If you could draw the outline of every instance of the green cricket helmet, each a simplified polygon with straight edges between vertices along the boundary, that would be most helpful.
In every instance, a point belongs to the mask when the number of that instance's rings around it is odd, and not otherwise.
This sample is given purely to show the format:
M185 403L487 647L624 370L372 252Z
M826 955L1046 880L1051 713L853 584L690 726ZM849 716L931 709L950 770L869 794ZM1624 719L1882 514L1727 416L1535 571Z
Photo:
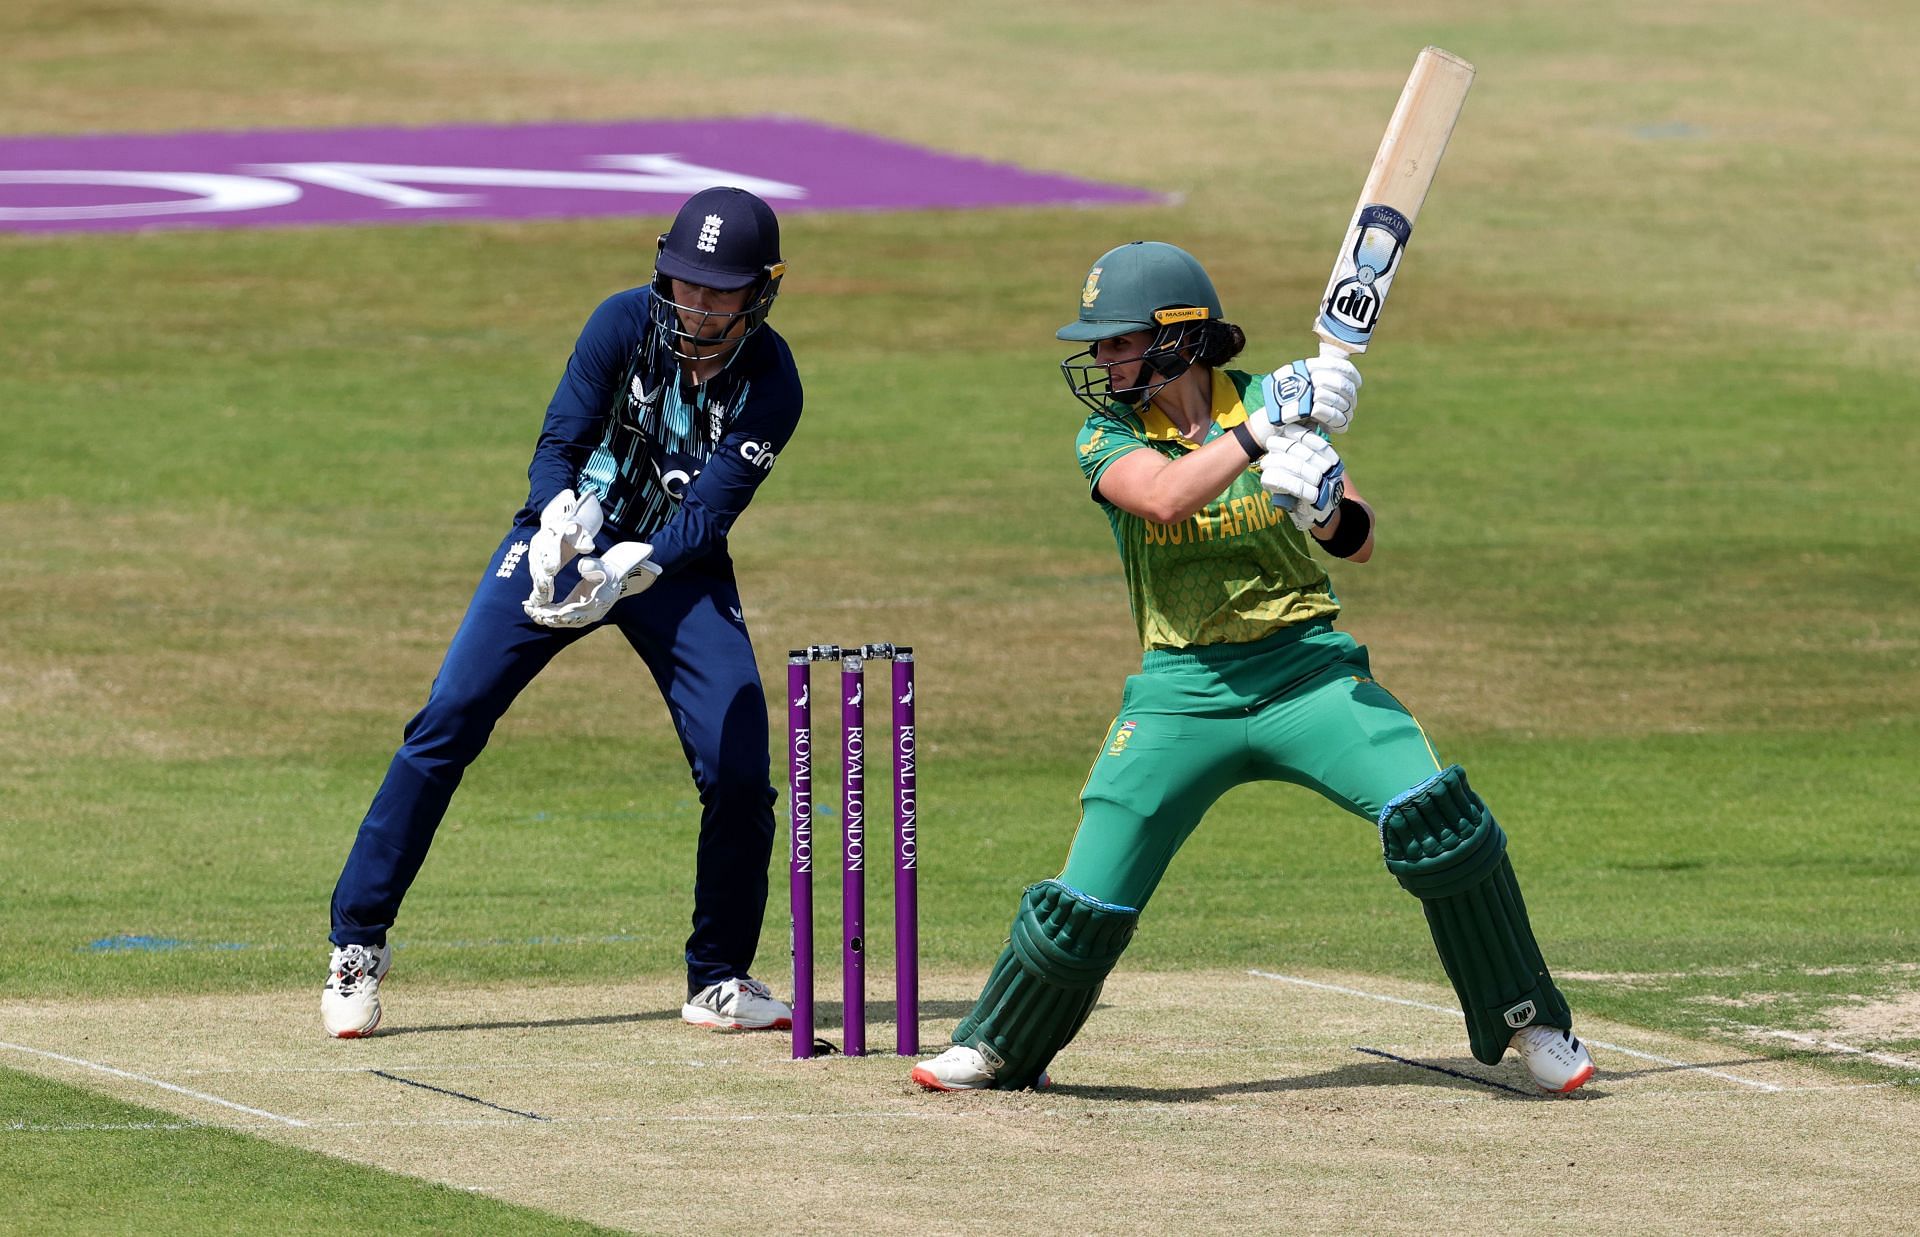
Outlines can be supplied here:
M1057 338L1068 341L1094 343L1133 332L1150 331L1155 335L1143 355L1138 385L1117 389L1110 384L1110 363L1095 362L1092 347L1062 361L1063 372L1075 397L1098 413L1114 401L1131 407L1143 403L1190 367L1210 325L1219 322L1222 312L1215 286L1198 260L1182 249L1162 242L1136 241L1108 250L1091 268L1082 289L1078 319L1057 330Z

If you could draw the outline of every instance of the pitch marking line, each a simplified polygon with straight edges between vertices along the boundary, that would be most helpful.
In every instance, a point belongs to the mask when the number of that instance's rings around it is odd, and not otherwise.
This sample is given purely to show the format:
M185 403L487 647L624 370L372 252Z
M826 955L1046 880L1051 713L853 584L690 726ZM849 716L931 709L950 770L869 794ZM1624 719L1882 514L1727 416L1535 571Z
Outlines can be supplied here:
M406 1069L413 1073L428 1072L483 1071L487 1072L516 1071L558 1072L604 1070L632 1070L642 1068L673 1068L704 1069L744 1064L744 1059L693 1060L689 1059L636 1059L625 1061L529 1062L418 1063L414 1062L390 1063L389 1069ZM196 1076L254 1074L273 1075L351 1073L372 1072L372 1067L365 1065L317 1067L268 1065L240 1067L198 1067L182 1069L179 1074Z
M1910 1070L1920 1065L1920 1061L1892 1054L1867 1050L1841 1043L1787 1031L1755 1027L1748 1027L1751 1033L1782 1039L1806 1046L1815 1047L1845 1055L1856 1055L1882 1063Z
M183 1087L144 1075L126 1071L88 1060L0 1040L0 1048L16 1051L63 1062L141 1083L293 1127L307 1127L308 1122L240 1104L217 1096Z
M1247 973L1255 977L1294 984L1300 986L1420 1009L1455 1018L1464 1017L1459 1010L1417 1001L1251 968ZM1778 1092L1788 1089L1781 1086L1745 1078L1713 1069L1583 1036L1587 1042L1609 1051L1659 1064L1697 1071L1703 1074L1766 1092Z
M938 1112L901 1112L853 1111L826 1113L759 1113L724 1115L599 1115L572 1117L561 1116L537 1118L556 1126L627 1125L640 1126L681 1124L700 1125L728 1125L795 1122L889 1120L920 1122L961 1121L978 1114L962 1111ZM490 1117L444 1118L345 1120L315 1119L310 1125L323 1129L377 1129L427 1127L471 1127L524 1128L520 1122ZM1023 1116L1046 1116L1062 1120L1072 1119L1069 1114L1023 1114Z

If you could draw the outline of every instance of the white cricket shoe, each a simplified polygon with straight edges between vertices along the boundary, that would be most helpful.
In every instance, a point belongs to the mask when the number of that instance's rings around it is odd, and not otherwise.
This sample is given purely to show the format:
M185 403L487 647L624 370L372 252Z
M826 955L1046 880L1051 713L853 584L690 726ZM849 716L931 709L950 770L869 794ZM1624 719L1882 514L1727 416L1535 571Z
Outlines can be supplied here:
M391 966L389 947L353 944L332 950L330 975L323 990L322 1003L323 1025L328 1035L338 1038L356 1038L368 1035L379 1025L382 1013L379 995L380 982Z
M992 1087L996 1071L979 1051L969 1046L955 1045L937 1057L915 1066L909 1075L912 1081L929 1090L952 1092L988 1089ZM1034 1085L1035 1090L1050 1086L1050 1077L1044 1072Z
M1510 1045L1520 1056L1536 1085L1545 1092L1559 1094L1572 1092L1590 1080L1595 1072L1594 1063L1582 1042L1569 1031L1537 1024L1522 1029L1511 1038Z
M682 1020L692 1025L737 1030L788 1029L793 1024L791 1007L773 997L767 985L750 978L738 977L710 985L689 999L682 1007Z

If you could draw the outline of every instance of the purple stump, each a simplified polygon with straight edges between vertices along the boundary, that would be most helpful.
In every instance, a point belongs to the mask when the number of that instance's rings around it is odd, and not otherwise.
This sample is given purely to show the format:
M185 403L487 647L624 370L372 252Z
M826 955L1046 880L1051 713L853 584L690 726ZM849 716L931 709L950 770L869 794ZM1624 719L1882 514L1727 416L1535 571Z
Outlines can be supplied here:
M842 659L843 839L843 902L844 946L843 951L844 1055L865 1056L864 1011L864 893L864 772L865 766L863 676L863 658L854 650Z
M915 726L915 664L911 647L897 647L892 669L895 798L895 932L897 1053L910 1056L918 1054L917 830L917 734Z
M788 665L790 856L790 912L793 982L792 1055L796 1060L814 1055L814 973L812 845L812 751L810 684L810 657L805 650L790 651Z

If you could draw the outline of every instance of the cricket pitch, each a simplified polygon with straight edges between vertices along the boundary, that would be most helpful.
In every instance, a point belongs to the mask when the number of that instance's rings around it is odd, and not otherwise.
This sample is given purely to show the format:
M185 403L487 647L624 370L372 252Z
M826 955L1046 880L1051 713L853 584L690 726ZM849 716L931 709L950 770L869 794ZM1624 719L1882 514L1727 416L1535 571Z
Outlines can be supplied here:
M682 1025L673 984L452 989L388 980L386 1025L369 1040L330 1042L319 1032L316 991L243 996L0 1004L0 1062L217 1125L614 1227L681 1233L722 1220L729 1230L1006 1232L1057 1229L1109 1232L1352 1230L1426 1232L1467 1222L1497 1230L1576 1227L1594 1230L1900 1229L1920 1201L1920 1110L1907 1087L1849 1083L1804 1064L1594 1021L1580 1023L1602 1071L1576 1098L1536 1097L1514 1057L1493 1069L1472 1061L1444 990L1367 977L1272 972L1120 973L1081 1037L1054 1065L1055 1086L1042 1093L926 1094L907 1082L908 1063L892 1055L791 1061L787 1033L721 1034ZM976 976L924 977L923 1049L935 1053L972 994ZM892 1006L869 1004L869 1046L893 1044ZM821 1004L820 1034L837 1037L838 1005Z

